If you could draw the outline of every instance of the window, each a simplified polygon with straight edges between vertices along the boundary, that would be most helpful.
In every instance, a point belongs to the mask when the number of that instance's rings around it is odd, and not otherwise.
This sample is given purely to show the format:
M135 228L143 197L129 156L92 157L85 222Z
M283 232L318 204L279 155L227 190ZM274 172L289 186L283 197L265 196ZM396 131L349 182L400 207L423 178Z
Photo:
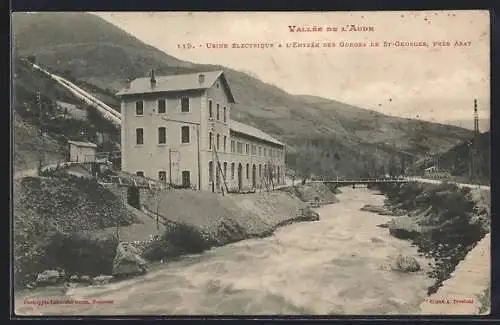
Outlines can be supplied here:
M223 174L223 178L226 179L227 175L227 162L224 162L223 167L224 165Z
M138 171L137 170L136 175L140 177L144 177L144 172L142 171Z
M237 142L237 153L241 153L239 154L243 153L243 144L241 142Z
M250 152L249 148L250 148L249 144L246 144L245 146L245 150L246 154L249 154L249 150Z
M209 163L209 167L208 165L209 169L208 168L209 175L209 181L212 182L213 180L213 163L211 160Z
M263 177L262 176L262 166L263 165L259 164L259 178Z
M218 121L220 118L219 112L220 108L218 103L216 106L217 112L216 113L217 115L216 116Z
M145 144L144 143L144 133L143 128L137 128L136 131L136 144L141 145Z
M159 181L163 183L166 183L166 171L159 171L158 176Z
M159 127L158 130L158 144L165 144L166 142L166 128L164 127Z
M209 150L213 149L212 148L212 132L209 132Z
M224 105L223 112L223 118L225 124L227 121L226 108Z
M226 151L226 144L227 138L228 137L224 136L223 145L223 149L225 153Z
M252 145L252 155L256 155L257 149L256 150L256 145Z
M231 140L231 152L233 152L234 154L235 150L235 141L233 140Z
M135 105L136 109L136 115L138 116L142 116L144 113L144 105L143 101L136 101Z
M213 117L212 104L212 100L209 100L208 105L209 103L209 118L212 119Z
M190 106L189 97L182 97L181 100L181 112L189 112L190 108Z
M190 137L189 126L182 126L181 129L181 142L184 143L189 143L190 141Z
M220 146L219 147L220 143L220 136L221 135L217 134L216 145L217 150L219 150Z
M165 99L159 99L158 102L158 112L159 114L163 114L166 113L166 103Z
M246 178L249 179L249 165L247 162L246 167Z
M231 180L234 180L235 172L235 165L234 161L231 165Z
M259 146L258 149L258 155L261 156L262 154L262 147Z

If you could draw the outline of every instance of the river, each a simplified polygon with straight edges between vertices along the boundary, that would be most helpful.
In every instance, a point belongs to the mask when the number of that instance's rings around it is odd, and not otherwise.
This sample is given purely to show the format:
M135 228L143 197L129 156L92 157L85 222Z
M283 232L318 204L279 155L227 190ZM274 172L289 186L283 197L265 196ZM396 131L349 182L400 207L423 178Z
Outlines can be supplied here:
M420 303L425 299L428 287L433 282L424 274L429 268L427 260L417 256L417 249L408 242L390 236L387 229L376 227L391 218L359 210L364 204L381 204L384 197L364 188L343 188L338 197L341 202L316 209L320 214L320 221L291 224L278 230L269 238L247 240L211 250L199 255L186 257L179 261L162 264L158 268L144 276L100 286L71 288L64 295L63 290L56 288L39 289L34 292L18 294L15 300L18 314L49 315L188 315L328 314L332 315L353 314L359 315L380 314L413 314L418 313ZM417 257L424 270L414 273L402 273L391 270L390 263L398 253ZM24 302L24 298L43 299L85 299L91 302L96 299L100 304L67 304L35 306Z

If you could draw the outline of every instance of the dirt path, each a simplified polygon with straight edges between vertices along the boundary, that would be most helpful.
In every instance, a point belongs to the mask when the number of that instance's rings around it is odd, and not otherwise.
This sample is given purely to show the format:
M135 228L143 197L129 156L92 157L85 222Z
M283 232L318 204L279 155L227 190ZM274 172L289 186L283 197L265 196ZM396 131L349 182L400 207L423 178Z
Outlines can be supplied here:
M135 241L146 240L150 239L150 235L162 234L165 229L164 225L160 223L157 226L156 220L152 218L143 212L130 206L126 203L126 207L135 214L138 219L138 222L128 226L123 226L118 228L118 236L120 241ZM109 227L96 232L93 232L93 236L99 237L103 237L116 236L117 231L116 227Z

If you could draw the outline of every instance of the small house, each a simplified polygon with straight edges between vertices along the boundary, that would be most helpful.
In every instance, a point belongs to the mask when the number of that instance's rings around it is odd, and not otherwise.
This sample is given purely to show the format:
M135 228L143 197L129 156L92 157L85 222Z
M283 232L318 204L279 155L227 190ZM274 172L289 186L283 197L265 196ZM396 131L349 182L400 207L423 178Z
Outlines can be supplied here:
M74 162L83 162L81 163L90 162L95 162L96 156L97 145L93 143L89 142L73 141L68 141L69 147L69 161Z
M437 172L437 168L436 166L433 166L429 167L424 170L424 174L428 174Z

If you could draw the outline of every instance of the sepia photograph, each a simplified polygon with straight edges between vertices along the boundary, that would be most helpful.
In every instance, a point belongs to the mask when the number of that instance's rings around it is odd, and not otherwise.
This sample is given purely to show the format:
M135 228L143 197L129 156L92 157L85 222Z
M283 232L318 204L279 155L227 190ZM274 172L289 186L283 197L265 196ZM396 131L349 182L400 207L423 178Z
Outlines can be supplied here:
M13 12L11 16L12 239L11 258L13 312L17 316L163 316L354 315L490 315L490 241L491 200L490 189L490 16L487 10L462 10L458 11L215 12Z

